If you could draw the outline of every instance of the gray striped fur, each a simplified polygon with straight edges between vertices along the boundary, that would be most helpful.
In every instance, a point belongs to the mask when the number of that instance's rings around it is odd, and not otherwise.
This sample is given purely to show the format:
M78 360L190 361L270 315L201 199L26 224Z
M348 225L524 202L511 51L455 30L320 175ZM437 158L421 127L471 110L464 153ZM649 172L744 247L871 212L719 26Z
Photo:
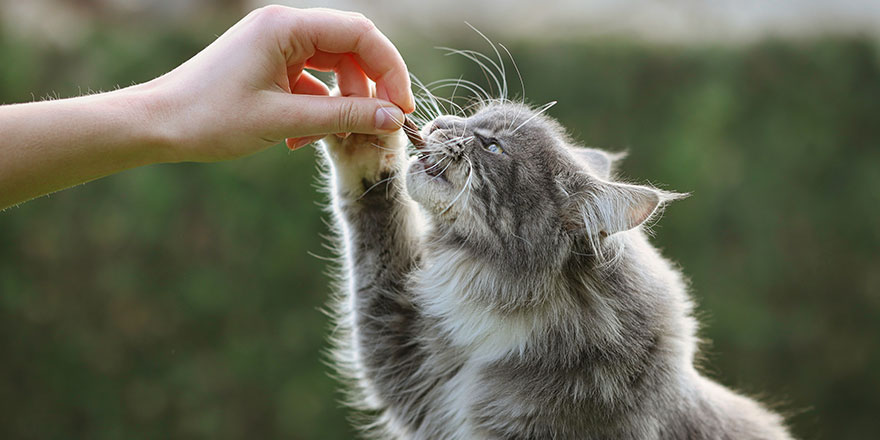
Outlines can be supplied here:
M341 294L335 306L340 330L336 335L338 367L350 381L353 405L372 417L364 431L375 438L426 439L790 439L780 417L755 402L701 376L694 366L697 324L681 273L649 243L643 225L677 194L613 180L613 154L574 146L558 123L522 105L491 102L468 118L440 117L423 129L431 159L408 158L402 134L383 136L354 135L344 140L331 136L324 140L332 202L344 262ZM497 138L503 153L487 151L484 139ZM440 163L442 178L426 173L424 168Z

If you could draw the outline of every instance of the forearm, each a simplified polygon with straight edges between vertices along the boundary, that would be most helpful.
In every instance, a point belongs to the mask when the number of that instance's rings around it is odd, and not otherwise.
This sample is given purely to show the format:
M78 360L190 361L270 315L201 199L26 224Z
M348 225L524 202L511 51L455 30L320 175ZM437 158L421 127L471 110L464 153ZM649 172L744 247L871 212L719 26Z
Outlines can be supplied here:
M372 284L378 277L401 277L411 269L416 259L418 233L417 228L417 208L405 193L403 185L403 175L407 160L404 153L405 143L399 134L385 136L354 135L344 140L331 136L323 141L333 169L332 182L334 207L346 233L347 255L351 261L356 278L366 284Z
M0 107L0 209L38 196L141 165L170 161L217 161L237 158L261 151L286 139L290 148L298 148L329 133L390 133L401 127L403 112L415 110L406 65L390 41L364 16L323 9L303 10L271 5L254 11L214 41L211 45L174 70L150 82L114 92L66 100ZM341 96L330 97L328 87L304 69L336 72Z
M355 342L361 349L361 353L377 353L376 359L363 359L368 366L381 366L383 357L392 356L397 345L407 344L413 335L412 327L416 314L407 291L406 280L418 263L418 210L404 192L402 176L406 163L403 140L399 136L377 137L353 135L344 141L330 135L324 142L332 167L332 195L337 218L342 227L347 269L350 281L354 319L359 339Z
M415 306L408 280L419 261L417 240L416 209L404 194L396 175L383 176L378 182L366 181L362 184L371 189L359 197L342 202L339 206L347 235L346 244L347 268L351 279L349 293L353 316L352 323L355 329L352 342L362 364L364 375L385 404L397 407L410 405L423 390L418 384L425 381L419 368L425 361L425 353L419 344L423 322L419 309Z
M77 98L4 106L0 106L0 209L46 194L138 166L170 160L168 144L162 133L157 101L146 85L111 92Z
M362 290L377 286L385 292L399 292L404 288L403 281L414 268L418 260L418 236L416 220L417 210L403 195L398 182L391 180L376 183L370 191L358 199L341 203L340 209L347 233L347 252L354 281L355 289ZM369 292L364 292L362 296L369 296Z

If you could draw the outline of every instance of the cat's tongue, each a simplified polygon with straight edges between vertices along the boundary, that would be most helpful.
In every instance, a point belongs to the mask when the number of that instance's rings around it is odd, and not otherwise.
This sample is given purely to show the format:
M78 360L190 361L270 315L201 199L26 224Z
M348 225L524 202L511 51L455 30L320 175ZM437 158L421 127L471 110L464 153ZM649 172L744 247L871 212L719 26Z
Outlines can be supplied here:
M405 117L404 122L402 129L407 136L410 141L417 150L424 150L425 142L421 135L419 130L415 124L412 121Z

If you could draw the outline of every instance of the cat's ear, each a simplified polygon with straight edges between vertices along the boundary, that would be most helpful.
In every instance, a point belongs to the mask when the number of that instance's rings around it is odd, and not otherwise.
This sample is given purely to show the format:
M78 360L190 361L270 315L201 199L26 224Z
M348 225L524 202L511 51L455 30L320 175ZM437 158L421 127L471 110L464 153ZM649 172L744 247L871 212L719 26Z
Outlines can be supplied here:
M576 221L568 226L576 225L576 229L585 229L590 233L595 235L606 236L636 228L644 223L654 215L662 205L670 201L687 197L687 194L681 194L664 191L652 187L620 183L599 181L590 185L590 189L581 193L577 196L578 200L572 205L575 211L571 213Z
M609 152L593 148L577 147L573 147L570 151L582 162L587 166L592 174L603 179L609 179L617 164L621 160L626 157L627 152Z

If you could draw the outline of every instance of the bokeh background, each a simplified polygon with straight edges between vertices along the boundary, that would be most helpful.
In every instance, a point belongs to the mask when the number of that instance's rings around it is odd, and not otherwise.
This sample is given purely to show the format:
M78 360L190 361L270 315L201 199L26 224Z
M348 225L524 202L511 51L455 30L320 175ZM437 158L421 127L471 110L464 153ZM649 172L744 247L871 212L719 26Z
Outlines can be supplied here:
M694 195L673 205L655 227L657 243L689 276L704 328L706 372L723 383L764 399L788 415L794 434L803 439L871 439L880 437L880 158L880 5L867 1L679 1L407 2L352 0L287 4L329 6L366 12L400 48L413 73L424 81L460 77L485 82L474 63L433 49L441 45L490 53L491 47L463 23L468 21L511 50L522 74L529 103L560 102L550 110L584 144L631 152L622 169L626 177ZM348 439L354 436L325 359L329 322L320 310L329 294L322 203L313 151L290 153L278 146L260 154L229 163L157 165L129 171L0 212L0 439L284 438L289 439ZM71 96L148 80L185 61L260 1L0 0L0 102L10 103Z

